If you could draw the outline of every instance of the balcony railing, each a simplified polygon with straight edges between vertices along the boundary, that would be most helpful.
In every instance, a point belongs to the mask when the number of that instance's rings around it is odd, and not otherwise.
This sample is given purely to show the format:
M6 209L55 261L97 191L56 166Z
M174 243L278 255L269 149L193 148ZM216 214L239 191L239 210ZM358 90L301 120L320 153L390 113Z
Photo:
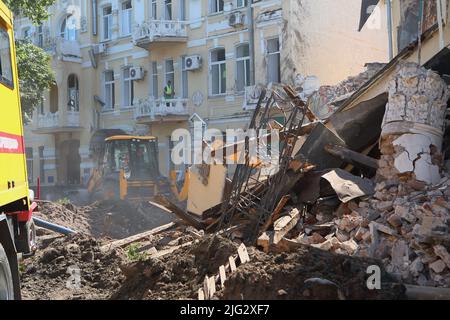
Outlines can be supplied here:
M133 33L133 41L135 45L140 46L147 46L151 43L160 41L169 42L187 42L187 22L183 21L167 20L152 20L150 21L146 21L141 24L136 26Z
M154 119L157 117L161 117L168 116L172 115L185 116L189 115L188 104L188 100L180 98L170 99L158 98L160 99L155 99L152 97L146 97L148 98L138 99L135 103L135 119L144 118L149 118Z
M62 38L46 38L43 45L43 49L48 53L52 55L56 55L57 54L63 57L81 58L81 51L80 44L76 41L69 41Z
M42 114L38 115L36 129L53 129L72 128L76 128L80 127L80 113L76 111L66 111L62 116L59 112Z

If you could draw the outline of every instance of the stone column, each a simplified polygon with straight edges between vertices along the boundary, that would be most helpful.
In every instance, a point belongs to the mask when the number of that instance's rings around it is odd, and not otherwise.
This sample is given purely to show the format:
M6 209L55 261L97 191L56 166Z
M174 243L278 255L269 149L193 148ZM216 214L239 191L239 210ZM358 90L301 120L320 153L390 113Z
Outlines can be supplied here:
M388 85L389 93L389 98L382 126L382 131L380 143L381 157L377 174L377 181L386 185L397 186L400 195L419 189L431 184L438 184L441 178L440 169L442 162L441 152L447 103L450 93L446 84L437 73L426 69L414 63L403 62L397 68L397 72Z

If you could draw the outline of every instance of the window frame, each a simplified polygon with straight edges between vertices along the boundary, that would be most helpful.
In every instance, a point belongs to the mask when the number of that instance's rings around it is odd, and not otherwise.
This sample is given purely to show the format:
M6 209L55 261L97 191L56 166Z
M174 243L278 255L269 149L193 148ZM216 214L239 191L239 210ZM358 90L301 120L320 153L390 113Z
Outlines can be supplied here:
M158 14L158 0L150 0L150 16L151 20L157 20Z
M225 2L224 0L209 0L209 7L208 11L210 15L220 14L220 13L224 12ZM220 4L222 5L222 9L220 11ZM214 9L215 7L215 11L213 11Z
M9 52L8 56L9 62L9 71L12 79L8 79L3 76L2 69L2 65L1 63L2 57L1 48L0 51L0 83L6 87L12 90L14 90L15 83L14 76L14 72L12 63L12 48L11 37L8 29L6 28L2 25L0 25L0 37L2 33L3 34L6 35L6 40L7 38Z
M235 47L236 61L235 79L236 83L236 91L237 93L241 93L245 92L245 88L252 85L251 80L251 74L246 72L251 70L247 70L247 63L248 65L248 69L250 69L251 65L250 48L248 42L240 43ZM240 91L239 89L237 83L238 85L238 77L239 63L243 62L243 69L244 78L243 80L244 86ZM239 48L244 46L247 46L248 50L248 54L249 55L240 57L238 56L238 52Z
M67 110L70 111L76 112L80 112L80 84L78 75L74 73L70 74L67 79ZM74 106L74 110L70 110L69 107L70 109L69 103L71 99L70 100L71 89L75 89L76 94L76 98ZM74 87L70 87L70 82L72 76L74 80Z
M281 83L281 42L279 37L275 37L273 38L269 38L265 40L265 44L266 48L265 57L267 62L266 65L266 79L268 84L269 82L269 57L272 56L278 55L278 80L280 80L276 83ZM269 51L269 47L268 45L269 41L272 41L275 40L278 42L278 51L270 52Z
M227 84L226 82L227 78L226 53L225 47L219 47L210 50L209 54L210 68L209 73L210 81L210 91L209 89L210 96L214 97L226 95L227 88ZM213 69L217 66L218 66L219 74L219 92L214 94L213 90L214 86L213 85L214 78L213 80ZM220 50L224 50L224 60L213 61L212 58L213 53ZM222 81L221 81L223 74L222 76L223 71L222 70L221 65L225 65L224 73L225 71L225 88L222 88Z
M248 6L248 1L250 0L236 0L236 8L244 8ZM240 4L239 6L239 2L242 2L241 6Z
M64 16L60 24L59 37L65 40L66 41L78 41L78 30L76 29L73 31L74 39L71 39L71 28L70 30L67 26L68 19L72 17L72 14L67 14L69 15ZM63 29L63 25L64 27L64 32Z
M124 1L121 1L120 24L120 31L121 37L127 37L131 35L132 35L133 31L133 21L132 23L133 17L133 5L132 0L128 0ZM129 33L124 33L124 27L125 23L124 22L124 18L125 14L129 15L128 19L129 29ZM129 2L132 8L124 9L124 5Z
M172 88L175 93L175 64L174 59L170 58L164 60L164 89L167 84L169 79L170 81L171 79ZM172 71L168 71L168 63L170 63L171 62ZM170 79L168 75L171 75Z
M134 106L134 81L131 76L131 70L132 66L127 66L122 69L122 108L129 108ZM126 82L129 82L129 86L128 91L129 101L125 101L126 94L125 96L126 88ZM125 74L128 69L128 77L125 76ZM130 102L129 104L127 103Z
M115 82L114 71L112 70L105 70L103 73L103 81L104 97L105 105L102 110L114 110L115 108L116 93L115 90ZM108 86L111 86L110 91L110 96L109 98L111 103L109 106L107 102L108 100ZM112 80L107 80L107 75L109 72L112 76Z
M181 98L186 99L190 98L189 97L189 72L187 68L186 67L186 55L185 55L181 57Z
M113 13L112 4L106 4L106 5L102 7L102 41L108 41L112 40L112 36L113 18ZM105 26L106 22L108 25L107 32L109 37L105 37L105 34L106 30ZM107 9L110 8L111 12L107 14L105 14L105 10Z

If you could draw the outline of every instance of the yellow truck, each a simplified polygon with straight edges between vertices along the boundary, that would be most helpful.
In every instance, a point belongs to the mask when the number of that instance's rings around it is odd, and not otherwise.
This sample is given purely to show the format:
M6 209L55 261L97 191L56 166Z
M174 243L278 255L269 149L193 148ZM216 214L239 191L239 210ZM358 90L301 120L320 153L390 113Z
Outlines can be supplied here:
M32 214L37 205L33 201L33 196L29 189L27 180L26 163L18 80L13 31L13 15L4 3L0 0L0 300L20 299L20 286L18 266L18 253L28 254L34 250L35 236Z

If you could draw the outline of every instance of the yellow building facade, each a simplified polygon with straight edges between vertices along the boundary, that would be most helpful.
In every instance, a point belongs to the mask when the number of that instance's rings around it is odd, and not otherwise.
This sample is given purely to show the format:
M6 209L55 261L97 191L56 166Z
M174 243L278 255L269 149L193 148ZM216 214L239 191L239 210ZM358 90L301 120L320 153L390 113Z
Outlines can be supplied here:
M30 183L35 186L38 176L43 186L64 185L82 185L86 183L95 164L93 142L98 136L118 133L155 135L159 140L160 173L167 175L170 168L171 133L178 128L192 129L194 121L201 121L205 128L216 128L222 131L234 128L247 128L259 87L274 83L294 83L298 76L313 76L323 84L334 84L347 77L362 72L366 62L386 62L388 57L386 19L373 27L357 31L361 5L352 0L335 1L331 0L267 0L261 1L233 0L60 0L49 9L51 19L36 27L26 19L16 18L16 35L20 38L27 38L43 48L52 56L52 63L56 76L56 85L45 94L45 102L33 115L25 130L29 177ZM385 2L381 1L377 10L385 11Z

